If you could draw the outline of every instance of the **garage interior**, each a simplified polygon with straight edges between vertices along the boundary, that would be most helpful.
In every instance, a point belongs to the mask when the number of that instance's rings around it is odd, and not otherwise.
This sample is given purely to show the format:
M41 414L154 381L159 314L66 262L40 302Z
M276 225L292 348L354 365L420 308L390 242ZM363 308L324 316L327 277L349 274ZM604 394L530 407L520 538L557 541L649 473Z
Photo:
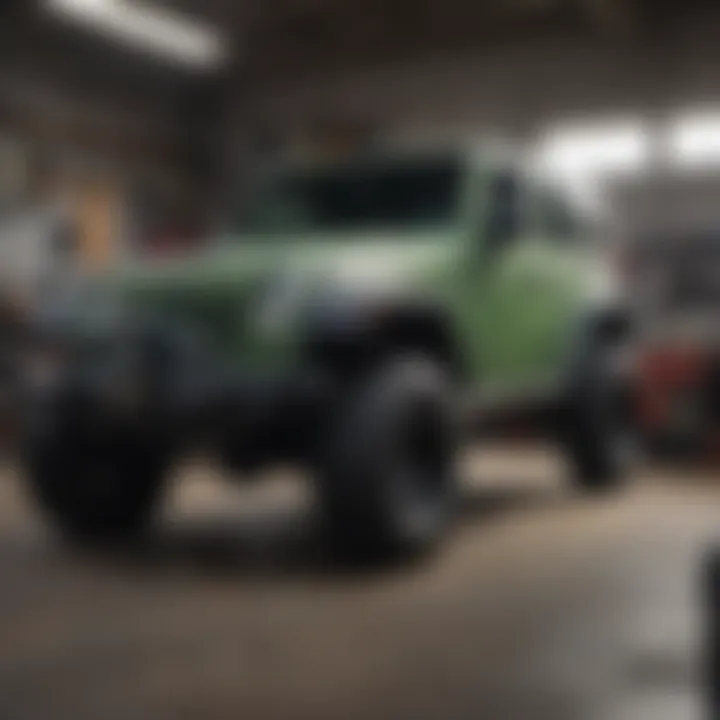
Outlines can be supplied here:
M707 621L703 580L707 558L718 538L720 432L681 410L699 406L703 390L677 368L714 354L720 273L693 306L699 329L676 328L675 314L650 302L649 342L662 347L650 360L644 413L672 426L682 458L651 457L630 488L615 497L577 498L562 490L563 466L538 443L513 441L481 445L468 461L458 528L438 555L419 565L390 571L345 571L327 560L316 544L306 492L290 476L228 489L201 465L184 467L150 547L95 558L57 544L32 510L9 451L0 475L0 712L1 720L108 718L443 718L632 720L710 717L704 658ZM694 244L720 247L720 7L711 0L346 0L127 0L11 0L0 11L0 294L8 308L24 307L48 277L67 268L97 273L125 261L191 254L242 207L258 169L281 156L334 154L373 144L498 137L547 165L598 208L631 287L640 304L658 271L678 270L678 252ZM67 221L77 232L71 252L58 240ZM698 250L689 273L720 254ZM657 383L679 386L677 404L657 389Z

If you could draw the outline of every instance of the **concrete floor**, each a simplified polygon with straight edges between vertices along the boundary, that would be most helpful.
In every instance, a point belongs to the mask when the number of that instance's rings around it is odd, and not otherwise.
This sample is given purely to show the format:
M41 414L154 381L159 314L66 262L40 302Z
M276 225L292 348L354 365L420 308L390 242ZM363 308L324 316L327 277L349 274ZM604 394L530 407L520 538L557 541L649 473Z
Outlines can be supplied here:
M701 717L696 680L700 621L696 582L704 552L720 531L720 489L708 478L644 477L620 496L599 500L574 498L562 489L557 464L540 453L495 450L468 464L473 468L458 529L438 556L420 565L392 572L341 572L327 561L312 538L302 486L282 478L261 486L239 489L220 485L201 468L189 468L170 500L156 539L145 549L92 558L62 548L29 510L12 470L0 480L0 719L5 720L163 719L372 718L534 720L659 720Z

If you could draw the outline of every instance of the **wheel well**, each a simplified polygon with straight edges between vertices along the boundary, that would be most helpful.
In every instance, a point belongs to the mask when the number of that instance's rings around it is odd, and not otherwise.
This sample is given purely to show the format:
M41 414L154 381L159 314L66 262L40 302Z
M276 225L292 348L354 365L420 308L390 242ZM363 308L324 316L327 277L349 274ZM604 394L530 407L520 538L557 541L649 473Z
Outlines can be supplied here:
M578 331L568 349L569 354L564 374L563 383L566 393L572 394L576 389L578 384L584 383L585 375L589 367L593 367L596 358L601 351L622 347L632 337L634 330L631 316L624 308L608 308L583 318L578 327Z
M454 335L451 330L449 323L439 317L419 314L415 315L401 315L389 318L382 324L372 341L377 344L377 356L382 359L388 356L404 352L419 352L430 356L444 365L455 376L462 374L462 365Z
M593 328L597 339L610 344L614 344L625 340L632 334L632 322L628 312L622 309L614 309L605 312L597 316L594 321Z
M312 336L309 346L311 356L326 368L350 373L375 365L393 355L410 352L419 352L430 356L445 365L453 376L462 376L463 364L451 323L436 309L408 307L394 309L375 314L369 322L352 323L341 321Z

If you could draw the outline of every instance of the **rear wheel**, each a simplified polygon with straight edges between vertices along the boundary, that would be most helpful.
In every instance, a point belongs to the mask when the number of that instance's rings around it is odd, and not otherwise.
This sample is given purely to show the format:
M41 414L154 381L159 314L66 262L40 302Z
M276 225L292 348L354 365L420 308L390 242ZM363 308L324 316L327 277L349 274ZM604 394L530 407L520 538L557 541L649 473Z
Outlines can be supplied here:
M328 430L320 471L320 491L326 529L334 548L347 556L375 558L421 553L428 550L441 539L449 524L455 487L454 474L456 439L449 380L439 364L421 357L400 357L387 362L357 387L335 412Z
M584 490L601 491L617 488L624 483L634 466L639 445L635 418L631 378L620 369L617 361L620 351L609 347L599 347L588 359L583 372L566 402L561 420L563 441L570 460L573 481L576 486Z

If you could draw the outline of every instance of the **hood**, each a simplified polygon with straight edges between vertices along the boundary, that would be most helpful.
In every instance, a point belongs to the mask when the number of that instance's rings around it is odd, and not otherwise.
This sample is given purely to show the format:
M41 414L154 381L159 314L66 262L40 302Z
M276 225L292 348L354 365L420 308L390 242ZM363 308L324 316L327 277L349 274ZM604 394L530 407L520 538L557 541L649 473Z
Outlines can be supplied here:
M279 275L290 276L295 280L338 284L348 288L390 290L405 286L448 260L453 246L447 233L426 232L387 235L354 234L325 238L296 236L289 238L271 236L244 238L240 241L227 239L195 255L179 259L161 259L124 267L118 277L122 285L173 289L225 285L238 286L255 279Z
M428 286L431 276L443 276L442 268L448 263L453 245L448 235L424 232L391 237L360 235L324 239L296 237L292 238L248 238L236 243L224 242L196 256L180 260L156 261L124 269L119 279L123 292L136 306L175 320L180 320L206 332L217 342L246 357L260 346L269 345L281 346L296 337L303 317L320 303L326 305L328 299L334 304L359 297L366 298L406 293L417 285Z

